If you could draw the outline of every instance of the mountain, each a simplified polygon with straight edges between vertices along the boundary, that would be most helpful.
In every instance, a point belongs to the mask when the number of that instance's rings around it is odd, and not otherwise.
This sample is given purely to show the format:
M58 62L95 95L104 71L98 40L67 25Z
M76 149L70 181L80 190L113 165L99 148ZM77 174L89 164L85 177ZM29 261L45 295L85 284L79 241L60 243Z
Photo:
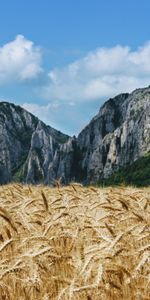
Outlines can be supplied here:
M71 181L80 181L84 183L103 183L105 179L123 168L127 167L150 151L150 87L136 90L130 94L122 94L108 100L101 108L99 112L82 131L77 138L69 139L67 143L61 146L61 150L54 158L53 164L50 169L50 174L54 174L57 170L57 174L56 178L62 177L64 182L67 183Z
M107 186L114 185L118 185L122 184L129 185L132 183L132 185L137 186L149 186L150 184L150 151L143 156L139 158L134 162L132 164L122 168L119 170L115 172L109 177L102 180L101 181L100 183L103 185Z
M0 104L0 183L6 183L10 181L19 181L35 183L43 182L50 185L54 180L61 178L61 181L66 184L72 181L76 181L84 183L98 183L103 182L121 170L126 169L139 159L143 158L150 150L150 87L147 88L138 89L129 94L121 94L105 102L98 113L77 137L70 137L46 125L31 114L22 108L13 104L2 102Z
M121 94L105 103L97 115L90 123L79 135L78 140L78 144L83 155L82 164L82 169L86 169L87 179L88 182L97 182L104 178L108 178L110 175L118 170L131 164L150 150L150 88L145 89L139 89L130 94Z
M70 136L65 135L58 131L46 125L36 117L31 114L19 106L10 103L4 102L0 102L0 183L3 184L12 181L18 181L31 182L33 183L41 181L45 181L47 175L48 169L49 164L53 161L56 150L60 147L60 144L66 142Z

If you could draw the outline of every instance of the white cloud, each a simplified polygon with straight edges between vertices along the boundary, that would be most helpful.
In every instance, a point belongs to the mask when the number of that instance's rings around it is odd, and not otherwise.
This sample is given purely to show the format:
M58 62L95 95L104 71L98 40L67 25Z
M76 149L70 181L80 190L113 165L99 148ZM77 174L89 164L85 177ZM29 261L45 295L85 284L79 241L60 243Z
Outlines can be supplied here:
M50 103L46 104L41 104L25 102L25 103L21 105L23 108L35 115L44 122L57 129L65 133L65 132L71 135L76 134L78 134L81 130L89 121L94 115L96 111L95 110L94 108L89 108L88 105L83 105L79 103L75 105L74 104L73 102L68 103L68 102L55 103L55 102Z
M41 49L39 47L35 46L33 42L28 40L23 36L22 35L18 35L14 40L0 47L0 84L1 84L14 81L20 81L28 79L33 79L37 77L42 71L41 65L42 57Z
M70 133L79 132L84 126L98 110L105 100L118 94L124 92L130 92L136 88L142 87L150 85L150 41L133 51L129 47L117 46L110 48L99 48L90 52L85 56L62 68L53 68L48 74L47 82L44 86L45 78L45 73L41 67L42 57L42 50L32 42L19 35L16 39L0 48L0 85L12 82L17 82L16 87L19 87L18 83L26 80L30 80L35 78L41 74L39 88L32 83L26 87L27 94L23 95L23 101L27 98L35 96L34 103L25 103L21 106L37 116L48 124L59 129ZM40 101L44 98L45 102ZM36 99L38 103L34 104ZM29 92L29 86L31 90Z
M59 107L59 104L57 103L49 103L46 105L42 105L34 103L30 103L26 102L21 105L21 106L28 111L36 116L41 120L46 123L51 125L52 127L51 120L51 114L55 115L56 114Z
M50 99L54 99L58 101L80 102L100 99L114 96L119 93L124 92L129 92L137 88L146 86L150 84L150 42L147 43L133 52L129 47L118 46L111 48L101 48L89 53L84 57L63 68L57 68L50 71L48 75L49 79L49 84L43 88L42 93L43 97Z

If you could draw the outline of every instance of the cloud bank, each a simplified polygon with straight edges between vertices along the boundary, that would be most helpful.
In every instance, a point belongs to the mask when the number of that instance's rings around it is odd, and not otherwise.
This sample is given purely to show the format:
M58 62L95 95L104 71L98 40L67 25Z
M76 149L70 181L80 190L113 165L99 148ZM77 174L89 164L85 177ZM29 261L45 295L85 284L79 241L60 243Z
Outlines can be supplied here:
M34 79L42 72L41 61L42 63L42 52L40 48L36 46L35 46L33 42L28 40L23 36L22 35L18 35L14 40L8 43L1 47L0 48L0 85L5 84L11 82L17 81L22 81Z
M129 92L136 88L145 86L150 84L150 41L133 51L127 46L122 46L118 45L111 48L99 48L88 53L83 57L69 64L62 68L55 68L49 71L47 75L47 83L44 85L45 80L43 80L46 74L42 68L42 53L41 48L37 46L31 41L27 39L22 35L18 35L14 40L0 47L0 85L15 81L18 83L26 80L31 81L36 78L41 74L40 93L41 97L50 101L68 102L69 104L79 102L91 101L114 96L115 95L122 92Z
M43 96L48 99L55 99L59 101L77 102L90 101L114 96L119 93L124 92L130 92L136 88L146 86L150 84L150 42L147 43L133 52L129 47L118 46L111 48L100 48L87 54L86 56L60 69L58 68L51 70L48 75L49 79L49 83L43 89Z
M0 47L0 81L1 91L5 89L11 92L11 83L15 88L16 98L19 90L21 97L18 102L25 108L47 123L61 130L71 134L78 133L96 113L105 100L120 93L126 92L130 92L134 89L150 85L150 40L142 46L134 50L127 46L116 45L115 47L107 48L99 48L89 52L84 56L61 68L57 67L48 71L48 56L46 59L46 69L42 68L43 53L42 48L37 46L31 41L27 39L22 35L18 35L14 40Z

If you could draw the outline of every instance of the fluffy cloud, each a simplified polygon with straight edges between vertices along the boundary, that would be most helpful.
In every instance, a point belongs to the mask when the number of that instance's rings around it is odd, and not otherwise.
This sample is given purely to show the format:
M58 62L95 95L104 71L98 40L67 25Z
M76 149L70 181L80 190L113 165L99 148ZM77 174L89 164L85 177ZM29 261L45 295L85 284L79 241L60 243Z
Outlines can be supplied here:
M48 75L49 79L48 85L43 88L42 95L48 99L55 99L58 101L80 102L107 98L122 92L129 92L136 88L146 86L150 84L150 41L143 46L139 47L136 51L132 51L129 47L118 46L111 48L101 48L89 53L84 57L61 69L57 68L50 71Z
M47 116L47 115L51 109L54 110L58 108L59 106L59 104L55 103L50 103L46 105L41 105L33 103L27 103L27 102L23 104L22 107L28 111L29 111L37 116L42 119L44 115L46 118Z
M49 124L54 127L57 127L57 123L55 121L56 116L58 117L59 109L60 105L57 103L50 103L42 105L43 104L31 103L26 102L22 104L22 107L39 118L41 120L47 124ZM58 120L58 118L56 119Z
M18 35L14 40L8 43L1 47L0 48L0 84L2 84L10 82L17 80L18 81L23 81L29 79L35 79L42 71L41 65L42 55L41 50L39 47L35 46L33 42L28 40L23 36L22 35Z
M31 103L25 102L27 103L21 104L23 108L37 116L40 119L51 126L61 131L70 135L78 134L85 126L94 115L97 110L98 110L99 106L95 109L93 104L92 107L90 107L81 103L76 103L76 105L73 103L64 102L58 103L53 102L48 104L44 103L43 104Z
M62 68L53 68L48 74L47 80L45 80L46 72L43 72L41 66L42 54L41 49L32 42L19 35L16 39L0 48L0 84L5 83L17 82L16 87L19 88L19 82L27 80L31 80L31 85L21 85L21 88L26 88L22 98L23 107L31 112L50 125L70 134L78 133L88 122L91 118L96 113L103 102L107 99L123 92L130 92L136 88L142 87L150 85L150 41L144 45L133 51L129 47L117 46L110 48L99 48L90 52L85 56ZM36 78L41 74L38 87L32 83L32 79ZM26 99L30 97L30 101L35 103L27 103Z

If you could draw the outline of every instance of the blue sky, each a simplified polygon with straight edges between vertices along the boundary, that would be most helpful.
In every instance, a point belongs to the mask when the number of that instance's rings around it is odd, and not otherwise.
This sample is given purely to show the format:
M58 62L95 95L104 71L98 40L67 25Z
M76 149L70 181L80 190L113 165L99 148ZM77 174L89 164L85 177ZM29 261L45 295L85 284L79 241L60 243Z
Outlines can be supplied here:
M103 102L110 97L122 92L129 92L136 88L145 86L150 84L150 26L149 22L150 0L139 1L95 0L2 0L0 4L0 26L1 30L0 39L0 99L20 104L46 122L56 128L72 135L77 134L98 111Z

